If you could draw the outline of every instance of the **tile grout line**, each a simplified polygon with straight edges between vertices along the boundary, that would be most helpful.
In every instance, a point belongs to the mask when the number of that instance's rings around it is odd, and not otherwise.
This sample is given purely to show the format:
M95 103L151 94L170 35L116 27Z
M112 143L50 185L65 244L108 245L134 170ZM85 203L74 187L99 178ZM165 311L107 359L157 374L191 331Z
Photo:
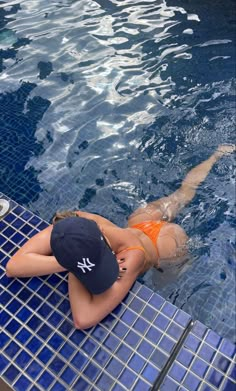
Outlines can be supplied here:
M160 387L164 380L171 366L175 360L177 355L182 347L187 337L191 331L194 325L194 323L192 319L191 318L183 333L173 350L173 351L162 370L161 370L160 374L155 381L150 391L159 391Z

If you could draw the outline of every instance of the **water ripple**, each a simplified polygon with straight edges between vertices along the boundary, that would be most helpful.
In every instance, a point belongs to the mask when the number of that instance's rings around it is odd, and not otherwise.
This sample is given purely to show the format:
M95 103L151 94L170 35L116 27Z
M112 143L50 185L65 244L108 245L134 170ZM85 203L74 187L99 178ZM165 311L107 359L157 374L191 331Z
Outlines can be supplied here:
M30 134L30 150L25 154L24 167L25 178L33 172L42 192L28 201L28 206L48 220L57 209L83 207L105 215L120 224L124 224L128 215L134 207L174 190L190 166L196 164L210 153L220 143L233 141L235 137L235 85L234 31L230 8L216 1L209 12L203 3L193 4L188 2L157 0L82 0L24 1L1 3L2 16L0 77L1 109L6 119L3 129L17 129L20 137L26 121L30 122L33 114L32 107L40 112ZM213 233L226 217L232 225L232 212L233 164L228 161L217 166L216 173L221 180L217 184L212 176L198 193L202 203L199 209L190 206L186 213L186 217L180 216L185 227L191 234L194 229L201 238L203 227ZM10 136L3 140L10 143L3 146L3 152L12 149ZM11 102L13 95L22 97L21 106ZM17 162L13 161L11 171L17 173ZM43 104L44 110L37 109L37 104Z

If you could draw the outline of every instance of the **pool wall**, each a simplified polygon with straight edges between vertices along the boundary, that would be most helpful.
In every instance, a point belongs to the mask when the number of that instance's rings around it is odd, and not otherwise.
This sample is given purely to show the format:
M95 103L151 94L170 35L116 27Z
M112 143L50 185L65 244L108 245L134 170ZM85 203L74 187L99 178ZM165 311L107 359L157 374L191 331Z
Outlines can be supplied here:
M236 387L235 345L198 321L193 321L189 315L165 300L159 295L139 282L135 283L129 293L120 305L98 325L85 331L74 329L68 297L66 274L62 273L43 277L17 279L9 278L5 275L5 266L12 254L29 238L49 224L0 192L0 198L9 199L12 209L0 222L0 247L1 314L0 319L1 332L0 345L0 377L14 390L35 391L42 390L59 391L76 390L83 391L88 390L107 391L138 390L136 391L157 390L171 391L178 390L202 391L219 390L233 391Z

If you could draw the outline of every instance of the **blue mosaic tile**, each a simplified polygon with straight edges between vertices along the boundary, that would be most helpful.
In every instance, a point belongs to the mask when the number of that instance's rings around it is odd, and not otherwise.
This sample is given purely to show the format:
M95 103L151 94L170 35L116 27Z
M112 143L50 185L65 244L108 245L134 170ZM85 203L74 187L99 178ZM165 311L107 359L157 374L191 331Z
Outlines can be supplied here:
M0 342L0 349L4 349L3 348L9 341L9 336L2 331L0 335L1 335Z
M2 310L1 313L0 321L0 325L2 328L5 324L6 326L6 324L11 317L6 311Z
M7 226L7 225L4 221L0 220L0 232L2 232ZM0 236L1 238L1 234Z
M6 330L12 335L14 335L20 327L20 323L14 319L10 321L5 327Z
M113 358L106 367L106 371L108 372L116 378L117 378L122 371L124 367L122 363L118 360L115 358Z
M33 215L35 216L31 217L32 218L28 221L32 226L36 227L41 221L41 219L37 216Z
M82 391L87 391L92 388L91 387L89 383L81 376L78 380L73 386L73 390L75 391L79 391L84 390Z
M144 307L142 313L141 311L141 316L146 320L150 322L152 322L156 315L156 310L152 308L153 307L147 305L147 306Z
M108 375L106 373L102 373L99 378L98 378L96 382L96 386L102 391L106 391L110 389L111 389L112 385L114 384L114 380Z
M132 325L137 318L137 314L132 311L128 309L126 309L124 313L121 315L120 319L125 323L130 326Z
M107 327L109 329L111 329L113 326L117 321L117 319L111 314L110 314L106 316L103 321L103 325Z
M32 278L10 279L4 275L4 268L9 258L8 252L12 253L30 236L47 226L45 222L25 209L15 204L14 211L6 216L7 220L0 221L1 239L4 249L0 251L1 273L1 282L5 289L1 296L1 302L4 306L0 321L5 330L2 334L0 344L4 350L0 356L0 369L4 378L17 390L38 391L44 389L55 391L67 391L68 388L80 391L91 390L95 382L97 390L123 391L127 389L148 391L165 366L175 346L191 319L189 315L168 302L145 286L137 282L121 304L98 325L86 331L74 330L68 296L67 273ZM235 378L235 371L232 361L236 348L230 342L223 340L215 333L199 322L195 322L190 334L186 339L182 347L161 386L160 390L197 390L205 375L208 387L231 387ZM20 232L15 232L16 227Z
M22 288L23 286L21 282L17 280L15 280L8 286L8 290L14 294L18 293Z
M41 365L35 361L34 361L27 367L26 372L28 375L29 376L34 380L36 379L39 374L43 371L43 366Z
M214 349L209 346L205 344L206 345L201 346L199 350L198 355L204 359L208 362L211 362L216 352Z
M98 324L98 326L97 324L91 334L93 337L101 343L102 343L108 334L108 331L102 326Z
M138 296L146 302L149 300L153 293L152 290L151 290L145 286L142 285L139 290L138 292Z
M139 379L136 384L135 387L135 389L145 391L150 391L150 385L143 380L141 379Z
M155 380L158 376L160 373L160 371L154 366L150 364L147 364L143 370L142 373L143 378L149 382L151 384L153 384Z
M66 320L64 320L64 321L59 328L59 331L65 335L66 336L68 336L70 334L71 330L73 330L74 327L73 324Z
M222 374L218 371L211 367L206 377L206 379L209 383L213 385L214 385L218 390L223 380L223 374Z
M88 358L81 352L77 352L75 356L72 358L71 363L72 364L74 365L77 370L81 371L83 367L84 367L88 360Z
M68 365L63 372L62 371L61 378L66 384L71 385L75 380L77 376L77 372L70 367Z
M136 297L129 303L129 308L133 310L135 312L140 313L145 304L143 301Z
M228 373L229 378L230 376L236 383L236 367L235 363L233 363Z
M174 321L183 327L187 327L187 326L189 323L191 319L191 317L186 313L182 311L178 310L177 311L174 317Z
M18 216L22 214L25 210L22 206L18 205L12 210L14 213L14 214L18 215Z
M3 374L3 376L7 381L7 382L11 384L16 378L19 375L20 371L12 364L10 364L10 365Z
M90 356L88 357L92 357L92 356L97 349L98 348L98 344L91 339L87 339L81 347L82 350L88 355Z
M197 351L199 346L200 346L201 341L198 338L191 334L189 334L186 339L184 343L184 344L186 347L194 352L196 352Z
M125 369L124 369L120 376L118 378L119 382L125 386L127 390L128 389L131 389L133 386L136 379L136 374L129 369L127 368Z
M231 342L228 340L224 339L222 342L222 343L219 348L219 351L223 353L226 356L230 358L233 358L236 353L236 345Z
M222 355L221 354L217 354L214 359L212 364L215 368L219 369L223 372L226 373L231 363L231 361Z
M210 345L215 348L217 348L219 345L222 339L220 336L213 331L212 330L208 330L208 332L205 338L205 341Z
M184 329L179 326L173 322L174 323L172 323L168 326L167 331L166 331L168 335L169 335L177 341L179 340L183 333Z
M37 378L37 382L43 389L47 390L54 380L54 378L48 371L44 371L42 375L41 375L38 380Z
M130 357L132 353L132 349L131 349L127 346L125 344L121 344L118 348L115 353L116 354L116 358L117 356L121 361L126 362Z
M42 286L43 281L39 278L38 277L34 277L33 279L32 277L28 283L28 287L35 292L36 292L39 287Z
M178 384L172 379L167 376L163 382L160 387L160 391L180 391L180 388Z
M53 355L53 351L47 347L46 346L37 354L37 358L45 365L47 365L48 361L50 360Z
M119 339L114 336L110 334L109 336L108 334L108 336L103 343L106 348L107 348L112 352L114 352L118 345L119 345L120 341Z
M59 347L63 344L64 340L63 339L59 334L55 333L50 337L50 339L48 341L48 345L49 345L55 350L59 349Z
M125 391L125 388L121 386L121 385L116 383L112 389L112 391Z
M62 322L63 318L63 316L59 313L55 311L56 312L54 312L49 316L48 321L53 327L58 327L58 325Z
M74 344L78 347L81 343L86 337L86 333L81 330L75 330L70 337L70 341L74 342Z
M29 362L32 358L33 357L29 355L26 351L22 350L14 360L15 364L16 364L22 369L23 369L27 366Z
M160 341L159 346L161 348L166 352L170 354L172 352L175 345L175 342L167 336L165 334Z
M151 326L145 335L147 339L151 341L152 342L157 345L162 336L162 332L155 327L153 326Z
M19 245L23 242L25 238L24 237L21 233L18 232L14 234L11 238L11 240L14 244Z
M42 344L42 343L37 337L33 336L31 340L27 343L26 347L28 348L31 353L35 354L40 348Z
M47 298L50 293L51 293L51 288L48 286L44 284L41 288L38 289L37 294L41 296L43 298Z
M19 308L21 307L22 303L17 300L18 299L13 299L10 304L9 304L7 308L9 309L7 310L13 314L16 313Z
M159 314L155 320L154 322L155 326L156 326L161 330L165 331L170 321L168 318L161 314Z
M183 383L184 386L190 391L197 391L198 388L200 384L201 380L191 373L188 373Z
M88 377L88 378L91 382L96 383L96 379L98 376L100 372L100 371L99 367L94 364L90 362L87 366L83 371L83 375Z
M154 349L154 346L145 340L143 340L138 347L137 350L141 355L147 359L149 356L150 358L150 356Z
M53 308L46 303L43 303L38 309L37 311L39 315L40 315L44 318L48 318L47 317L53 310Z
M51 362L49 365L49 368L54 372L56 373L54 374L58 374L66 364L67 363L60 358L56 356Z
M67 388L58 381L52 386L51 391L68 391Z
M146 363L146 360L144 359L140 356L136 354L133 354L133 355L130 359L127 365L134 371L139 374Z
M59 351L59 352L64 358L68 360L74 353L75 351L75 347L71 345L71 344L67 342L67 343L64 344Z
M208 368L208 364L204 361L199 358L196 358L193 363L191 367L191 371L192 371L201 378L203 378L204 377L206 372Z
M185 368L177 363L174 363L171 368L168 375L172 377L172 378L180 384L187 372L186 368Z
M24 225L24 221L19 218L18 218L14 220L11 224L13 227L19 230L20 230L23 225Z
M113 328L112 330L115 335L119 338L121 339L128 333L129 329L124 323L120 322L118 322Z
M227 378L222 386L222 389L226 391L235 391L236 385L233 381L232 383L232 380L228 379Z
M22 328L24 329L21 329L15 337L21 344L24 344L28 341L32 334L26 329Z
M150 358L150 361L155 365L156 365L161 371L167 362L169 357L168 355L167 355L157 348L156 348Z
M16 381L16 383L14 385L14 390L18 391L27 390L27 389L30 385L31 384L30 380L23 375Z
M9 356L10 358L14 358L14 357L18 352L20 348L20 346L13 341L11 341L4 350L5 355Z
M150 324L145 320L141 318L138 318L136 322L134 323L133 328L134 329L140 333L142 334L145 333L148 328Z
M131 330L124 339L125 342L133 348L135 348L137 346L141 339L141 336L139 335L135 332Z
M151 305L156 309L160 309L165 302L165 300L160 296L156 294L153 294L150 298L148 302Z
M37 335L40 337L44 340L45 340L53 333L53 329L46 324L43 324L37 331Z
M0 373L4 372L4 371L9 364L9 360L2 354L0 356Z

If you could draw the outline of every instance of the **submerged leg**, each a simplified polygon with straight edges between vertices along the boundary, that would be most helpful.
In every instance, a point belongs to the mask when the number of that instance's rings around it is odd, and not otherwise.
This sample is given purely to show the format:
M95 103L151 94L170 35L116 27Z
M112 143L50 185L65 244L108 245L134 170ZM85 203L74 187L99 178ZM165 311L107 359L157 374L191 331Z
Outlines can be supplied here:
M131 214L128 220L128 226L131 226L143 221L152 220L163 220L172 221L180 210L188 204L194 197L198 187L205 179L211 169L218 159L220 159L223 155L231 153L235 151L235 145L220 145L217 149L209 158L190 170L182 182L180 188L170 195L149 203L145 206L137 209Z

